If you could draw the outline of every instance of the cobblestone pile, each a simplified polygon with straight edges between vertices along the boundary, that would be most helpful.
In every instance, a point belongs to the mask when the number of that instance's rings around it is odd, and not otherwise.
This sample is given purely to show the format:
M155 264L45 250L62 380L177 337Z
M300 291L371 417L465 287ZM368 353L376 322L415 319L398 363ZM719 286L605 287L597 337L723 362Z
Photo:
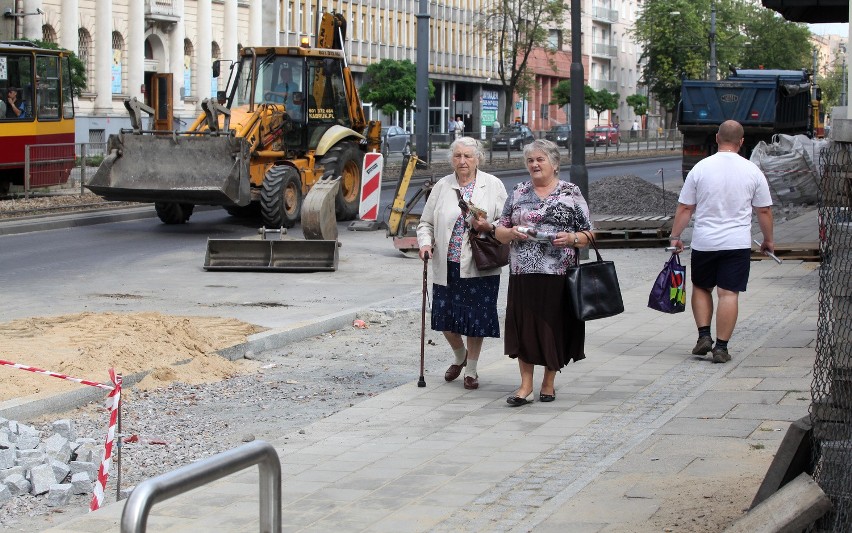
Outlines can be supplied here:
M0 504L19 496L27 494L45 497L47 506L62 506L68 503L72 495L91 494L97 474L102 448L93 438L77 437L74 423L69 418L52 422L50 435L32 426L0 417Z

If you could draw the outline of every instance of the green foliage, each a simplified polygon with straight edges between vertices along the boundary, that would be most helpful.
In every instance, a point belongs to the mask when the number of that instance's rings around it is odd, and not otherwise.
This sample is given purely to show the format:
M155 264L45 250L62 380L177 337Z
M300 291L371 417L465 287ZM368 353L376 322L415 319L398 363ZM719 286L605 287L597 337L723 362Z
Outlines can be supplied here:
M565 106L570 104L571 96L571 80L561 80L553 89L552 96L552 100L548 103L551 105Z
M365 75L365 81L359 89L359 93L364 101L369 102L382 109L385 114L390 115L399 110L408 109L415 107L416 99L416 66L411 60L402 60L384 59L368 66ZM429 93L430 99L434 94L435 90L434 86L430 80L429 85Z
M485 11L476 29L484 34L491 52L503 61L498 61L498 75L507 94L511 100L516 92L521 95L528 94L534 83L534 75L527 70L529 57L535 48L541 48L550 51L548 37L550 28L562 26L566 7L560 0L496 0ZM511 123L512 105L507 105L504 110L503 124Z
M638 94L633 94L626 97L626 103L633 109L635 114L641 116L645 115L648 110L649 99L644 95Z
M87 88L86 68L82 61L71 51L69 61L71 72L71 83L73 90L75 96L79 97L83 89ZM63 49L56 44L45 41L34 40L33 42L37 47L55 50Z
M787 22L772 10L763 8L760 3L737 0L645 0L632 34L645 51L642 57L642 80L664 108L672 110L680 98L681 78L707 79L709 73L710 51L711 5L716 5L716 53L719 78L725 78L730 66L741 68L758 68L800 69L809 67L808 29L804 25Z
M826 111L830 113L831 109L836 106L841 105L840 97L844 90L843 81L845 69L839 63L835 63L830 71L825 76L821 77L818 81L822 94L822 106Z
M600 125L600 115L605 111L617 109L619 102L619 95L616 93L611 93L605 89L597 91L587 85L584 88L584 96L585 102L591 109L595 110L598 116L598 125Z

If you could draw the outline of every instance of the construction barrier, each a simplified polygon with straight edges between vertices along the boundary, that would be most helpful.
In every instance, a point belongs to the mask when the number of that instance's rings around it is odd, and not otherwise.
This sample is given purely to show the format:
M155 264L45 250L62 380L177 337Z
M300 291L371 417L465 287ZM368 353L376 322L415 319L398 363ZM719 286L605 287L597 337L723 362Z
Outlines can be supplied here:
M376 221L378 217L378 209L380 197L383 162L383 156L379 153L371 152L365 154L362 175L362 182L359 212L359 219L367 221Z
M91 511L99 509L103 502L112 456L112 451L119 414L122 377L115 373L114 369L108 369L112 385L76 378L60 373L54 372L39 368L3 360L0 360L0 366L7 366L30 372L103 389L110 391L107 397L109 401L110 416L103 457L98 472L98 476L94 486L93 497L89 507Z

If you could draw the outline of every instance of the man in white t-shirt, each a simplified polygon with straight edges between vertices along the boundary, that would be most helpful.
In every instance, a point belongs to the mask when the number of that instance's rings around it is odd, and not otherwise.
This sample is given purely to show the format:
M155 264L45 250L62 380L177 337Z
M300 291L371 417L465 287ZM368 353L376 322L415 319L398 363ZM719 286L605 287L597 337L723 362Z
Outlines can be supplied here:
M758 167L737 154L743 143L743 128L737 121L729 120L721 125L716 136L719 152L698 162L687 176L680 196L670 238L676 254L682 252L684 245L680 236L694 214L691 263L693 288L692 295L692 309L699 337L691 353L704 356L711 351L713 363L723 363L731 360L727 347L737 321L739 293L745 291L750 269L752 212L756 213L763 240L760 250L774 253L772 203L767 180ZM716 341L714 346L710 333L714 304L712 292L715 286L718 302L716 313Z

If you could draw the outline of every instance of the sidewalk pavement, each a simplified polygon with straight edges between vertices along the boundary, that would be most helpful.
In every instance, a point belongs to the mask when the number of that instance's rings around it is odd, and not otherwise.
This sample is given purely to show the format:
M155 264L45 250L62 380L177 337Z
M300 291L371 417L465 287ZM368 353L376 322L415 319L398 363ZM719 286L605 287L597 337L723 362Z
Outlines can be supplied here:
M661 531L678 511L683 530L715 530L705 509L709 492L747 509L790 422L808 414L818 308L818 263L753 261L749 289L740 299L739 322L730 346L733 361L719 365L689 354L697 336L691 312L668 316L645 307L655 272L622 281L626 312L619 316L587 323L586 360L568 365L557 377L557 401L510 408L504 400L519 384L517 364L503 355L501 342L487 342L481 360L479 390L471 391L433 375L421 389L414 380L270 442L279 451L283 472L283 522L285 531L455 532L460 531L574 532ZM258 530L258 470L252 468L154 506L148 521L149 530L165 532ZM120 501L46 531L58 533L118 531L123 505ZM777 243L816 241L816 210L776 227ZM631 251L607 250L604 256L627 268Z

